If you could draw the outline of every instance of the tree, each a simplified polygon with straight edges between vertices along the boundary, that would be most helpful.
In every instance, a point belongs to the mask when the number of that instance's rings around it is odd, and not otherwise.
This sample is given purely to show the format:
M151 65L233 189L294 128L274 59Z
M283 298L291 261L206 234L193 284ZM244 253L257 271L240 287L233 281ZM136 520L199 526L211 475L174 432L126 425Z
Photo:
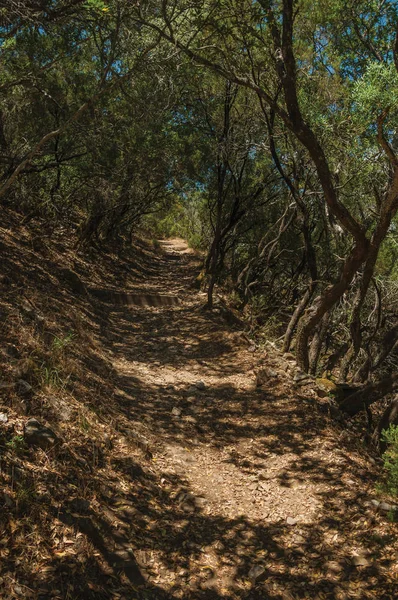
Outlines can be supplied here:
M329 24L325 28L326 16L322 11L313 13L310 3L295 4L292 0L238 3L231 1L225 3L203 2L194 8L184 3L163 2L161 11L154 10L152 3L148 2L138 9L137 19L199 64L205 66L234 84L250 89L269 107L306 150L316 170L328 213L352 239L352 245L345 257L338 278L323 289L320 297L300 320L296 343L296 351L299 364L306 371L309 367L309 341L319 323L349 289L357 272L362 269L361 287L351 329L354 348L359 349L358 317L362 304L361 298L366 297L381 245L387 234L398 205L398 171L396 167L396 156L391 144L392 129L387 127L391 119L389 106L381 106L370 125L377 128L376 139L391 167L384 190L379 190L380 205L376 210L374 227L370 233L356 206L354 193L348 201L341 200L333 166L335 156L331 153L320 128L319 112L309 110L308 94L314 92L311 79L321 78L331 92L343 85L347 90L355 86L355 82L370 75L365 66L374 58L377 43L383 62L382 68L388 71L390 84L395 90L397 82L392 74L397 64L397 42L392 41L396 26L390 2L374 6L364 2L356 5L355 11L367 24L370 20L376 33L371 28L364 34L359 20L356 27L361 56L362 69L352 49L335 43L338 24L344 7L339 2L335 2ZM323 92L321 96L324 120L335 127L347 116L352 119L359 110L353 101L347 108L344 94L332 93L328 99ZM384 40L380 43L380 18L386 21ZM345 33L350 26L344 18ZM347 148L345 153L349 158L351 149Z

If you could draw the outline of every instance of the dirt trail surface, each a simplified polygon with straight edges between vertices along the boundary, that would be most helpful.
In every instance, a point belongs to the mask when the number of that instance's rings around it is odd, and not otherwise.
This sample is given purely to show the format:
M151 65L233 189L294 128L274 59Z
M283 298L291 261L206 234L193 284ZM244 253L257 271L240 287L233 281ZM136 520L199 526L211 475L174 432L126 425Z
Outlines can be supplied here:
M259 350L244 336L239 319L219 300L213 311L204 311L205 296L193 286L201 262L182 240L163 240L157 255L143 243L131 255L77 253L64 236L51 243L18 226L17 220L1 232L4 261L0 306L2 318L0 425L0 599L62 600L335 599L398 598L397 530L375 489L379 469L354 431L330 417L330 406L311 380L301 379L292 356L283 356L270 344ZM55 430L59 440L52 448L22 443L28 416Z
M113 364L119 375L119 393L125 402L129 423L151 454L153 474L160 486L164 504L153 515L148 527L157 533L157 541L149 545L142 560L136 555L146 579L175 598L391 598L396 597L397 558L371 501L374 480L363 457L336 430L317 405L323 406L320 399L302 394L302 388L292 386L293 361L291 357L283 358L270 347L269 351L253 352L240 332L229 325L222 305L210 313L203 310L204 296L192 288L196 259L181 239L160 242L164 253L154 272L136 292L166 294L180 297L181 303L174 307L125 310L119 308L110 311L108 336L112 341ZM260 368L268 377L268 382L259 388L255 382Z

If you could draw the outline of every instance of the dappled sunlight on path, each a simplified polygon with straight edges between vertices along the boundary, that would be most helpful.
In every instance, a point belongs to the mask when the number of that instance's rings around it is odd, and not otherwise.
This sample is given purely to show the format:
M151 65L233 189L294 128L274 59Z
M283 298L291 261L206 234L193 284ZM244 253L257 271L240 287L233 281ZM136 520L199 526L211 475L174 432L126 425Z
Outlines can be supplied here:
M179 296L179 306L143 308L118 306L110 308L106 334L113 365L117 372L116 394L125 416L121 429L132 430L137 439L144 440L152 459L152 468L164 499L163 509L152 515L152 527L146 557L142 565L147 580L175 598L382 598L392 598L397 588L394 582L395 557L383 555L383 543L377 544L372 529L379 517L366 506L374 482L359 454L344 447L329 419L318 409L313 398L300 397L280 371L275 385L258 389L253 369L256 359L240 332L228 326L219 310L203 311L204 296L192 288L198 261L182 239L161 241L162 253L154 273L139 286L135 280L130 286L134 293L170 294ZM382 587L384 596L376 595Z
M76 254L71 239L59 239L55 249L27 253L27 230L14 235L4 234L3 270L8 282L1 300L3 315L3 362L11 382L5 381L1 452L0 597L9 598L88 600L305 599L398 598L396 524L377 506L376 480L378 472L356 434L329 417L329 398L321 398L311 382L297 383L294 357L281 355L271 344L257 350L240 329L242 321L218 298L212 311L204 310L206 295L194 286L202 263L183 240L166 240L154 245L142 241L120 255L111 252L90 258ZM55 431L62 442L51 449L19 446L27 417L35 417ZM12 382L14 378L27 377L32 387L32 396L22 404ZM37 373L58 376L44 386L37 381ZM67 344L55 357L53 340ZM64 279L65 271L79 287L74 289ZM23 289L25 294L15 306L16 293Z

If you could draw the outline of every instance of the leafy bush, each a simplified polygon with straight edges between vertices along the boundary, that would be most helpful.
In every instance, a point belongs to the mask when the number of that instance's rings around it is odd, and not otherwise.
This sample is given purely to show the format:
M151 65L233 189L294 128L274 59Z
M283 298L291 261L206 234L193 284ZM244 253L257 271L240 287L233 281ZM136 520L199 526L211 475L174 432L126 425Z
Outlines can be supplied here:
M389 445L387 451L383 454L384 466L387 473L387 479L386 486L388 491L392 494L398 496L398 426L390 425L390 427L382 432L382 440L386 442Z

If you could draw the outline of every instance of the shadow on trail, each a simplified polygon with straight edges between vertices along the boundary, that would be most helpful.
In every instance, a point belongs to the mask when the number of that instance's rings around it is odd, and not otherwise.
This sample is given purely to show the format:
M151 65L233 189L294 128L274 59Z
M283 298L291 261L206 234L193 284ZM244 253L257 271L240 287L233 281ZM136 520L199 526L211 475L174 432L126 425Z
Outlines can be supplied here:
M396 598L397 586L388 573L396 558L383 552L385 544L392 541L357 527L364 516L361 509L362 495L354 493L344 499L344 490L336 488L334 498L324 498L324 506L315 523L291 526L281 521L270 523L252 522L243 515L230 520L216 514L206 514L201 510L188 514L182 508L175 490L190 491L176 474L162 483L152 474L150 465L111 455L112 475L101 480L101 473L97 474L98 484L89 489L84 488L86 478L83 472L76 479L76 495L68 501L60 494L57 480L48 481L48 493L53 496L35 499L34 480L30 482L32 491L30 511L39 510L48 514L49 529L41 533L49 540L47 551L54 553L41 573L24 573L30 588L36 589L38 595L23 597L52 598L54 589L60 590L59 597L78 600L139 599L219 600L229 598L285 600L289 598ZM67 546L71 540L65 539L56 552L51 552L52 538L50 523L55 518L74 530L74 546ZM366 566L353 565L353 552L360 544ZM321 465L312 464L313 472L328 478ZM3 534L13 538L12 522L5 524ZM217 558L209 564L206 550L211 547ZM257 582L250 582L249 574L257 566ZM29 512L26 512L25 535L29 537ZM9 561L17 560L10 545ZM88 543L95 552L84 552ZM223 574L221 580L217 573L222 566Z
M365 505L367 487L348 484L346 475L375 483L340 442L340 463L312 453L320 434L336 450L325 431L331 423L312 403L279 396L275 390L240 389L231 382L192 391L185 380L170 386L154 382L152 375L168 369L184 369L194 374L198 369L207 376L238 376L244 367L237 358L235 337L220 314L200 311L201 298L192 299L186 291L193 280L193 257L162 255L154 266L136 271L143 285L131 286L128 260L115 274L111 284L117 288L117 277L132 291L182 294L183 306L163 310L126 308L74 299L70 306L78 306L85 318L83 326L94 330L96 338L81 359L84 372L72 382L81 398L90 389L85 407L119 433L113 446L99 446L95 431L80 431L81 441L74 441L74 454L66 444L43 456L43 478L38 482L37 471L29 469L35 458L31 449L0 474L12 483L17 503L0 514L0 557L5 559L0 576L16 578L23 598L75 600L213 600L238 599L255 600L392 599L398 596L392 528L384 534L374 532L377 514ZM248 480L263 471L272 472L272 461L284 456L286 466L271 482L282 494L302 485L319 485L319 509L311 523L262 518L252 519L244 514L229 518L216 509L209 512L206 505L187 512L183 499L188 494L197 495L181 472L159 472L148 451L137 448L132 435L151 433L155 454L158 446L173 444L192 450L202 444L215 449ZM265 493L257 480L251 493L253 504ZM135 365L148 367L147 376L136 372ZM119 373L109 360L126 363ZM4 448L9 438L0 436L0 446ZM69 301L66 294L55 299L60 303ZM104 274L114 262L107 257ZM21 563L22 540L27 559ZM39 550L34 542L36 536L42 541ZM47 275L39 285L48 285ZM56 409L51 414L56 422Z
M170 597L190 600L231 598L288 600L295 598L394 598L398 590L398 584L389 573L395 558L384 553L384 546L392 541L372 534L371 526L375 521L374 512L365 508L366 492L347 485L347 464L351 475L374 484L373 478L350 459L341 446L341 465L315 456L312 451L320 435L331 424L312 401L283 399L272 391L239 389L232 384L210 385L203 390L194 390L184 381L176 382L172 388L164 384L155 384L127 367L116 379L115 401L121 411L119 428L127 434L130 428L145 426L158 440L192 450L200 444L227 450L225 459L247 476L256 476L277 456L286 457L285 472L278 474L275 480L281 491L307 485L320 485L318 496L320 508L313 523L288 523L284 520L254 522L244 515L232 519L218 514L206 514L201 508L187 514L179 499L183 494L192 492L184 475L165 472L160 486L153 480L147 498L143 495L133 503L145 517L137 534L142 540L136 555L146 556L145 576L152 581L160 581ZM201 312L199 301L181 307L159 311L113 308L108 313L108 330L109 350L115 358L147 366L149 376L152 369L184 369L200 370L209 376L232 376L242 372L242 366L236 359L233 334L218 313ZM165 286L175 294L177 274L187 260L176 257L162 273ZM125 476L138 477L136 467L125 460L112 463ZM217 560L208 565L210 548ZM157 280L157 290L165 291ZM129 516L125 522L131 526Z

